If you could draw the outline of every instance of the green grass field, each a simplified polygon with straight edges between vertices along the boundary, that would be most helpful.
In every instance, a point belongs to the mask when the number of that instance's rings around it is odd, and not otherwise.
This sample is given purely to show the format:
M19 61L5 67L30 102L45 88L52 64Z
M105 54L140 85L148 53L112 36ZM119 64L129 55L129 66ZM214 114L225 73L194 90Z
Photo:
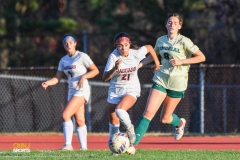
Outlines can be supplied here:
M32 151L28 153L27 152L15 153L12 151L7 150L9 151L0 151L0 159L14 159L39 160L46 159L50 160L63 159L63 160L70 159L79 159L84 160L93 159L100 160L113 159L138 160L142 159L143 160L176 160L239 160L240 158L240 151L220 151L198 150L176 150L172 151L168 150L137 150L136 154L131 156L125 153L120 155L116 157L110 155L111 152L108 150L99 150L77 151Z

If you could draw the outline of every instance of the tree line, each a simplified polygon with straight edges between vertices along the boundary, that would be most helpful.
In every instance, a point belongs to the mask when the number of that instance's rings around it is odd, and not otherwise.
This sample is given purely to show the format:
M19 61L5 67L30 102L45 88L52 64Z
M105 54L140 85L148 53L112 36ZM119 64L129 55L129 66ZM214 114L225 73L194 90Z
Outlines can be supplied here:
M170 1L164 0L140 0L136 1L132 0L120 0L116 1L106 0L33 0L29 1L23 0L0 0L0 68L13 67L46 66L57 66L60 58L67 53L65 53L61 43L61 37L67 33L73 33L78 39L78 49L83 51L83 31L87 31L87 52L97 65L104 66L108 56L114 48L113 43L113 39L116 34L121 31L127 32L138 45L149 44L154 46L157 38L162 35L166 34L165 22L167 17L170 13L178 13L182 16L184 20L181 34L191 38L194 43L203 51L206 56L206 64L236 64L240 62L240 47L239 43L240 35L240 14L239 10L240 4L239 0L174 0Z

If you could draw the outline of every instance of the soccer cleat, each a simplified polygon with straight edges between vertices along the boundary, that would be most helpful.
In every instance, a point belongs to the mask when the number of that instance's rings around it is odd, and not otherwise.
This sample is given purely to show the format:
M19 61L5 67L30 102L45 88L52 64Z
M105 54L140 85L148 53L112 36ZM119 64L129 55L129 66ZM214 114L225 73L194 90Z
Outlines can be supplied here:
M131 144L127 150L126 153L130 155L134 155L136 151L135 147Z
M62 146L59 150L66 150L70 151L73 150L72 146L70 145L66 145Z
M135 142L136 138L135 131L134 132L134 127L132 124L131 127L127 129L127 135L129 139L131 145L132 144Z
M184 118L180 118L181 122L182 120L182 125L178 128L176 128L174 138L176 139L174 140L178 140L181 139L184 133L185 123L186 125L186 120Z
M111 156L118 156L119 154L118 153L114 153L112 152Z

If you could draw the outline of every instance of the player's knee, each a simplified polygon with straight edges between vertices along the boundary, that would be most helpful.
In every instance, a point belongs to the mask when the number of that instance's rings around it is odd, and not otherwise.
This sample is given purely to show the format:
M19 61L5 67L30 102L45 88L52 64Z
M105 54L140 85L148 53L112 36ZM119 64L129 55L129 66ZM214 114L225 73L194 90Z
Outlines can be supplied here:
M71 117L68 113L64 112L63 111L62 118L64 122L71 120Z
M76 122L78 126L84 126L85 124L85 119L77 119Z

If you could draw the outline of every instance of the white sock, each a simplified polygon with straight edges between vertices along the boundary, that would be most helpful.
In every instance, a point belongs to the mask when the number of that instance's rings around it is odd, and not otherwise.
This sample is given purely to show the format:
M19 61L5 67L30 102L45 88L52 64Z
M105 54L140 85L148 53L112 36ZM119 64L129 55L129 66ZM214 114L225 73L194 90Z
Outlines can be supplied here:
M115 133L119 133L120 131L119 130L120 124L115 125L110 123L109 124L109 136L110 134L109 140L113 138L112 137Z
M121 109L115 109L116 114L118 118L119 118L121 122L124 126L126 129L130 128L132 124L131 123L130 116L129 115L125 110Z
M86 124L85 126L79 127L77 127L77 131L76 131L78 136L79 144L80 142L81 149L87 149L87 129Z
M73 129L73 124L71 120L70 121L64 122L63 123L63 130L65 142L65 145L71 145L72 143Z

